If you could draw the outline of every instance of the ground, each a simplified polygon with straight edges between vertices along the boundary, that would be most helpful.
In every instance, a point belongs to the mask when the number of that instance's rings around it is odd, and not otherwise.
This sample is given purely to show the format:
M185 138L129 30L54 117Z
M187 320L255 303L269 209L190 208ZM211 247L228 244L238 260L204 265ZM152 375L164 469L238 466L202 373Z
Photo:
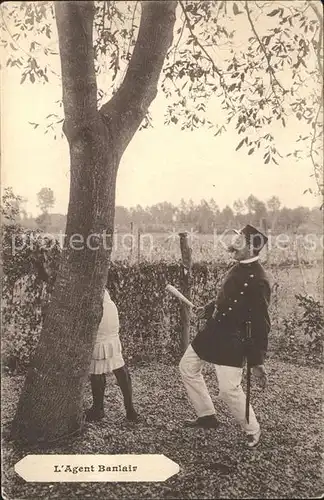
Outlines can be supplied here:
M107 416L98 424L87 424L82 435L73 441L48 450L34 449L20 450L5 438L24 379L19 376L3 378L2 416L3 430L3 497L12 500L20 499L59 498L65 499L84 498L123 499L180 498L228 499L243 498L317 498L323 493L323 477L321 478L322 449L321 392L321 370L315 367L300 366L270 358L267 363L269 386L263 393L254 387L252 394L252 401L263 430L263 439L258 449L252 451L245 449L240 430L230 416L227 410L217 398L217 382L210 365L206 369L206 380L215 404L218 417L222 424L218 430L194 430L181 427L183 419L194 416L181 383L177 367L154 364L131 369L137 409L146 420L136 426L125 421L121 395L113 377L108 376L105 403ZM145 453L155 453L164 454L180 465L180 473L163 483L27 483L15 474L12 466L28 453L92 454ZM90 393L87 387L85 406L89 405Z

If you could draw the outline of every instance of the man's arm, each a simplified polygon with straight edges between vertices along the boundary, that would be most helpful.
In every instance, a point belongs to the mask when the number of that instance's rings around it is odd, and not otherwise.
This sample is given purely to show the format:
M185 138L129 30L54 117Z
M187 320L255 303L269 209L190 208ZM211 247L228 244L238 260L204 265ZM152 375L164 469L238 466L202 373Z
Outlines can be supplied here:
M211 301L205 305L204 310L204 318L207 319L211 318L214 312L215 306L217 301L213 300Z
M267 280L262 280L257 286L252 296L249 310L251 323L251 333L252 339L248 356L250 367L263 365L268 346L268 336L270 329L270 321L268 311L270 300L270 286Z

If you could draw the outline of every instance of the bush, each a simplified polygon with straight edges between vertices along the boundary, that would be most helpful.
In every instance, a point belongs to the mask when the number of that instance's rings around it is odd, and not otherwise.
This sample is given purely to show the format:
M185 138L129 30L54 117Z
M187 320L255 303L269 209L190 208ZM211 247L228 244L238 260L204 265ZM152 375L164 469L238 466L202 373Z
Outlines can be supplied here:
M323 350L323 329L324 325L323 308L320 302L313 297L307 294L295 294L296 305L292 313L283 319L283 330L284 334L279 338L278 353L282 359L289 361L296 361L306 363L310 361L317 363L321 361Z
M45 237L40 230L33 231L23 228L17 224L11 224L1 227L3 267L4 274L2 280L2 348L3 366L11 371L20 370L26 368L38 342L42 321L42 312L49 300L52 290L53 282L45 282L40 271L45 255L47 265L57 269L59 261L60 250L58 242L52 241Z
M324 324L323 307L321 303L312 296L304 294L296 294L296 297L298 305L302 310L302 316L298 321L298 325L303 331L307 338L308 348L312 354L322 356L323 352L324 328Z

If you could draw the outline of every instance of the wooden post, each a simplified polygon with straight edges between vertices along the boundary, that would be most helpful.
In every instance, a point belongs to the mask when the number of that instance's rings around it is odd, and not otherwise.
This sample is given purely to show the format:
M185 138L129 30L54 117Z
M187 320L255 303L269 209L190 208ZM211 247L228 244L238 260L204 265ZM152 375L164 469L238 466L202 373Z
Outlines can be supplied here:
M303 266L300 257L298 243L299 241L297 237L295 240L296 253L297 263L301 274L303 285L303 289L305 294L307 294L307 283L306 281Z
M133 222L130 223L131 240L130 258L130 262L132 263L133 259Z
M269 234L268 223L266 218L262 218L260 222L261 228L261 229L264 233L264 234L268 236L268 238L270 237ZM267 243L265 247L266 253L266 260L268 263L269 259L269 243Z
M140 262L141 254L141 247L140 249L141 241L141 230L142 229L138 228L138 239L137 237L138 241L138 263Z
M270 249L272 246L272 231L270 228L268 231L267 238L268 236L268 241L266 245L266 259L267 263L270 263Z
M180 281L181 291L190 301L191 295L191 284L192 250L189 246L188 239L188 233L186 232L179 233L180 241L180 246L182 261L180 272ZM183 354L187 348L189 344L190 332L190 308L185 304L180 303L180 311L182 327L181 343L181 347Z

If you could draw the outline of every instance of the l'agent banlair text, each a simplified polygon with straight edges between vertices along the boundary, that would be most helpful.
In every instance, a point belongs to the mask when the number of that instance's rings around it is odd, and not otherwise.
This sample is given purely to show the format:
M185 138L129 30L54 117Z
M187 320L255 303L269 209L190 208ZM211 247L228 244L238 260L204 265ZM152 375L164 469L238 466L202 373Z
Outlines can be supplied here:
M99 464L87 466L73 466L66 464L68 465L54 465L54 472L62 472L67 473L69 472L75 474L87 472L137 472L137 466L131 465L122 465L120 464L112 466L101 465Z

